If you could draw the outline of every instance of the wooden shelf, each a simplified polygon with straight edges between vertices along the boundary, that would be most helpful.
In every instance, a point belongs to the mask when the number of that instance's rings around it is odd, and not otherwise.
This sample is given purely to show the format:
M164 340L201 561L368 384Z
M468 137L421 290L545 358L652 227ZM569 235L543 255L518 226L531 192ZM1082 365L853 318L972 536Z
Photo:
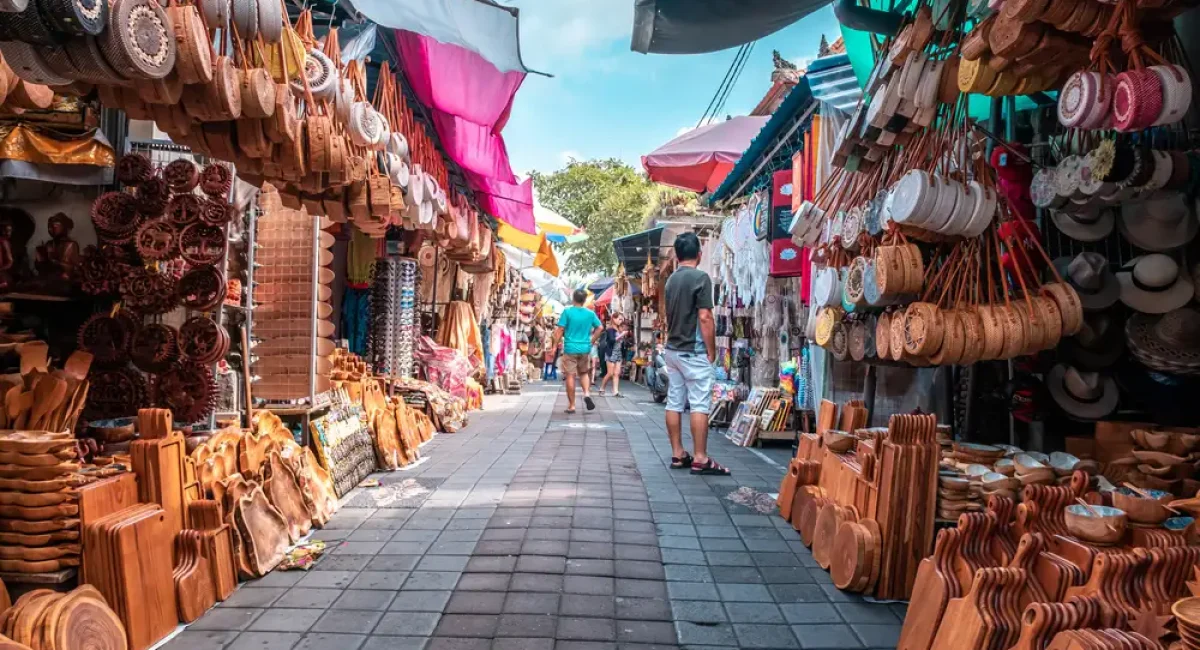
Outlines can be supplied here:
M0 294L0 300L30 301L47 302L70 302L87 300L91 299L87 297L67 296L14 292L15 293Z

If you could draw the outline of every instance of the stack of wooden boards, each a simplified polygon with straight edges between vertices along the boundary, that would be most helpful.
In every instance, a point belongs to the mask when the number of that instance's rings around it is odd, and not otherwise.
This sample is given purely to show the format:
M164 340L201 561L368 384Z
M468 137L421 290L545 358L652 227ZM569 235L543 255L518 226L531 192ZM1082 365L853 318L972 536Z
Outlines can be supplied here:
M76 650L86 648L101 650L126 648L126 633L122 624L101 593L89 585L83 585L68 593L60 593L45 589L38 589L26 593L8 608L0 607L0 649L35 648L39 650Z
M53 572L80 564L78 487L82 481L75 473L81 468L77 461L76 440L68 433L55 433L43 431L0 432L0 571L30 574Z
M933 415L892 415L887 429L850 429L858 439L851 450L841 454L825 447L823 435L802 433L799 449L780 487L780 511L792 523L820 566L831 569L837 587L889 599L907 599L912 592L919 564L932 547L939 450L936 421ZM844 425L866 424L865 410L851 403ZM825 426L837 421L835 404L824 403L818 416ZM792 499L789 507L782 503L784 495Z
M301 539L314 527L323 526L336 510L337 502L329 475L320 465L310 449L300 447L275 415L262 410L256 414L254 431L248 432L232 429L219 432L193 450L191 458L196 467L199 490L204 498L188 506L192 527L212 531L224 525L220 536L228 535L233 565L243 577L260 577L275 567L288 547Z
M1050 510L1060 510L1077 495L1093 498L1085 472L1078 471L1067 486L1052 487L1033 485L1024 488L1020 507L1007 497L992 496L986 512L961 514L957 527L940 530L932 556L922 561L898 647L906 650L1000 648L1044 650L1059 640L1060 632L1095 628L1133 630L1155 645L1058 645L1062 648L1159 647L1161 622L1177 600L1200 589L1200 581L1188 583L1200 558L1200 547L1187 545L1184 534L1146 537L1150 545L1097 547L1069 536ZM1062 636L1062 643L1089 637L1089 633Z

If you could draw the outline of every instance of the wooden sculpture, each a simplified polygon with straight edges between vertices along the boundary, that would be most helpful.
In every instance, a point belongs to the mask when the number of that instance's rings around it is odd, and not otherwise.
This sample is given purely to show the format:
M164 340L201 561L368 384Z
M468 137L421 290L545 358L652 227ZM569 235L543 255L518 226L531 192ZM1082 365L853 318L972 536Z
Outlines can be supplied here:
M290 468L282 459L278 451L272 451L263 466L264 474L268 476L264 483L263 487L270 501L287 520L290 543L295 543L312 529L312 513L306 505L297 480Z
M240 536L244 554L248 567L253 575L262 576L269 572L281 561L289 543L288 520L269 501L261 487L255 487L247 494L239 499L232 514Z

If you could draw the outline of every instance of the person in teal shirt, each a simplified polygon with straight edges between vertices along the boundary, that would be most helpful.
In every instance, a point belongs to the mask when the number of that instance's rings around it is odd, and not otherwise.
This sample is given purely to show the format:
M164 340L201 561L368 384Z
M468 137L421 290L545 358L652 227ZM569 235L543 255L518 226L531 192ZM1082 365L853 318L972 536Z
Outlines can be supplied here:
M576 381L581 381L583 397L587 410L594 410L595 404L590 395L591 371L591 349L602 329L601 323L594 311L583 306L587 297L587 292L581 289L573 293L573 305L565 310L560 317L555 334L555 343L563 342L562 368L567 387L568 406L566 413L575 413Z

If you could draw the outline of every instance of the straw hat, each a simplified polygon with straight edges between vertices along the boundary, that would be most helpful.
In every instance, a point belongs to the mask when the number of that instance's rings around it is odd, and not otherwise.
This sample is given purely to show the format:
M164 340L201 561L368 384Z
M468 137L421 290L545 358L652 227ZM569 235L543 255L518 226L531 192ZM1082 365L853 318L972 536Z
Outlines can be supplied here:
M1087 313L1083 327L1077 335L1063 339L1059 348L1059 353L1062 358L1078 368L1089 370L1100 370L1113 365L1125 351L1124 329L1119 316L1119 310Z
M1108 261L1102 254L1091 252L1084 252L1073 258L1061 257L1053 262L1060 276L1075 289L1085 310L1103 310L1116 303L1120 297L1120 286L1115 275L1108 268Z
M1085 242L1095 242L1105 239L1112 231L1115 223L1114 211L1106 209L1081 212L1072 212L1051 210L1051 219L1060 232L1074 240Z
M1132 316L1126 324L1126 334L1130 351L1144 365L1152 369L1178 374L1193 375L1200 374L1200 309L1191 306L1171 311L1160 317L1138 314Z
M1073 367L1057 363L1047 375L1046 384L1052 397L1059 406L1070 415L1084 419L1099 419L1107 416L1116 409L1119 399L1119 393L1116 383L1111 377L1095 372L1081 371Z
M1162 254L1151 254L1132 259L1116 274L1120 285L1120 298L1122 302L1139 312L1150 314L1162 314L1184 306L1194 297L1194 289L1191 281L1187 274L1180 273L1179 265L1172 258Z
M1121 206L1121 231L1130 242L1142 249L1153 251L1166 251L1185 245L1193 239L1200 228L1200 222L1196 218L1191 206L1182 193L1166 193L1142 202L1127 202Z

